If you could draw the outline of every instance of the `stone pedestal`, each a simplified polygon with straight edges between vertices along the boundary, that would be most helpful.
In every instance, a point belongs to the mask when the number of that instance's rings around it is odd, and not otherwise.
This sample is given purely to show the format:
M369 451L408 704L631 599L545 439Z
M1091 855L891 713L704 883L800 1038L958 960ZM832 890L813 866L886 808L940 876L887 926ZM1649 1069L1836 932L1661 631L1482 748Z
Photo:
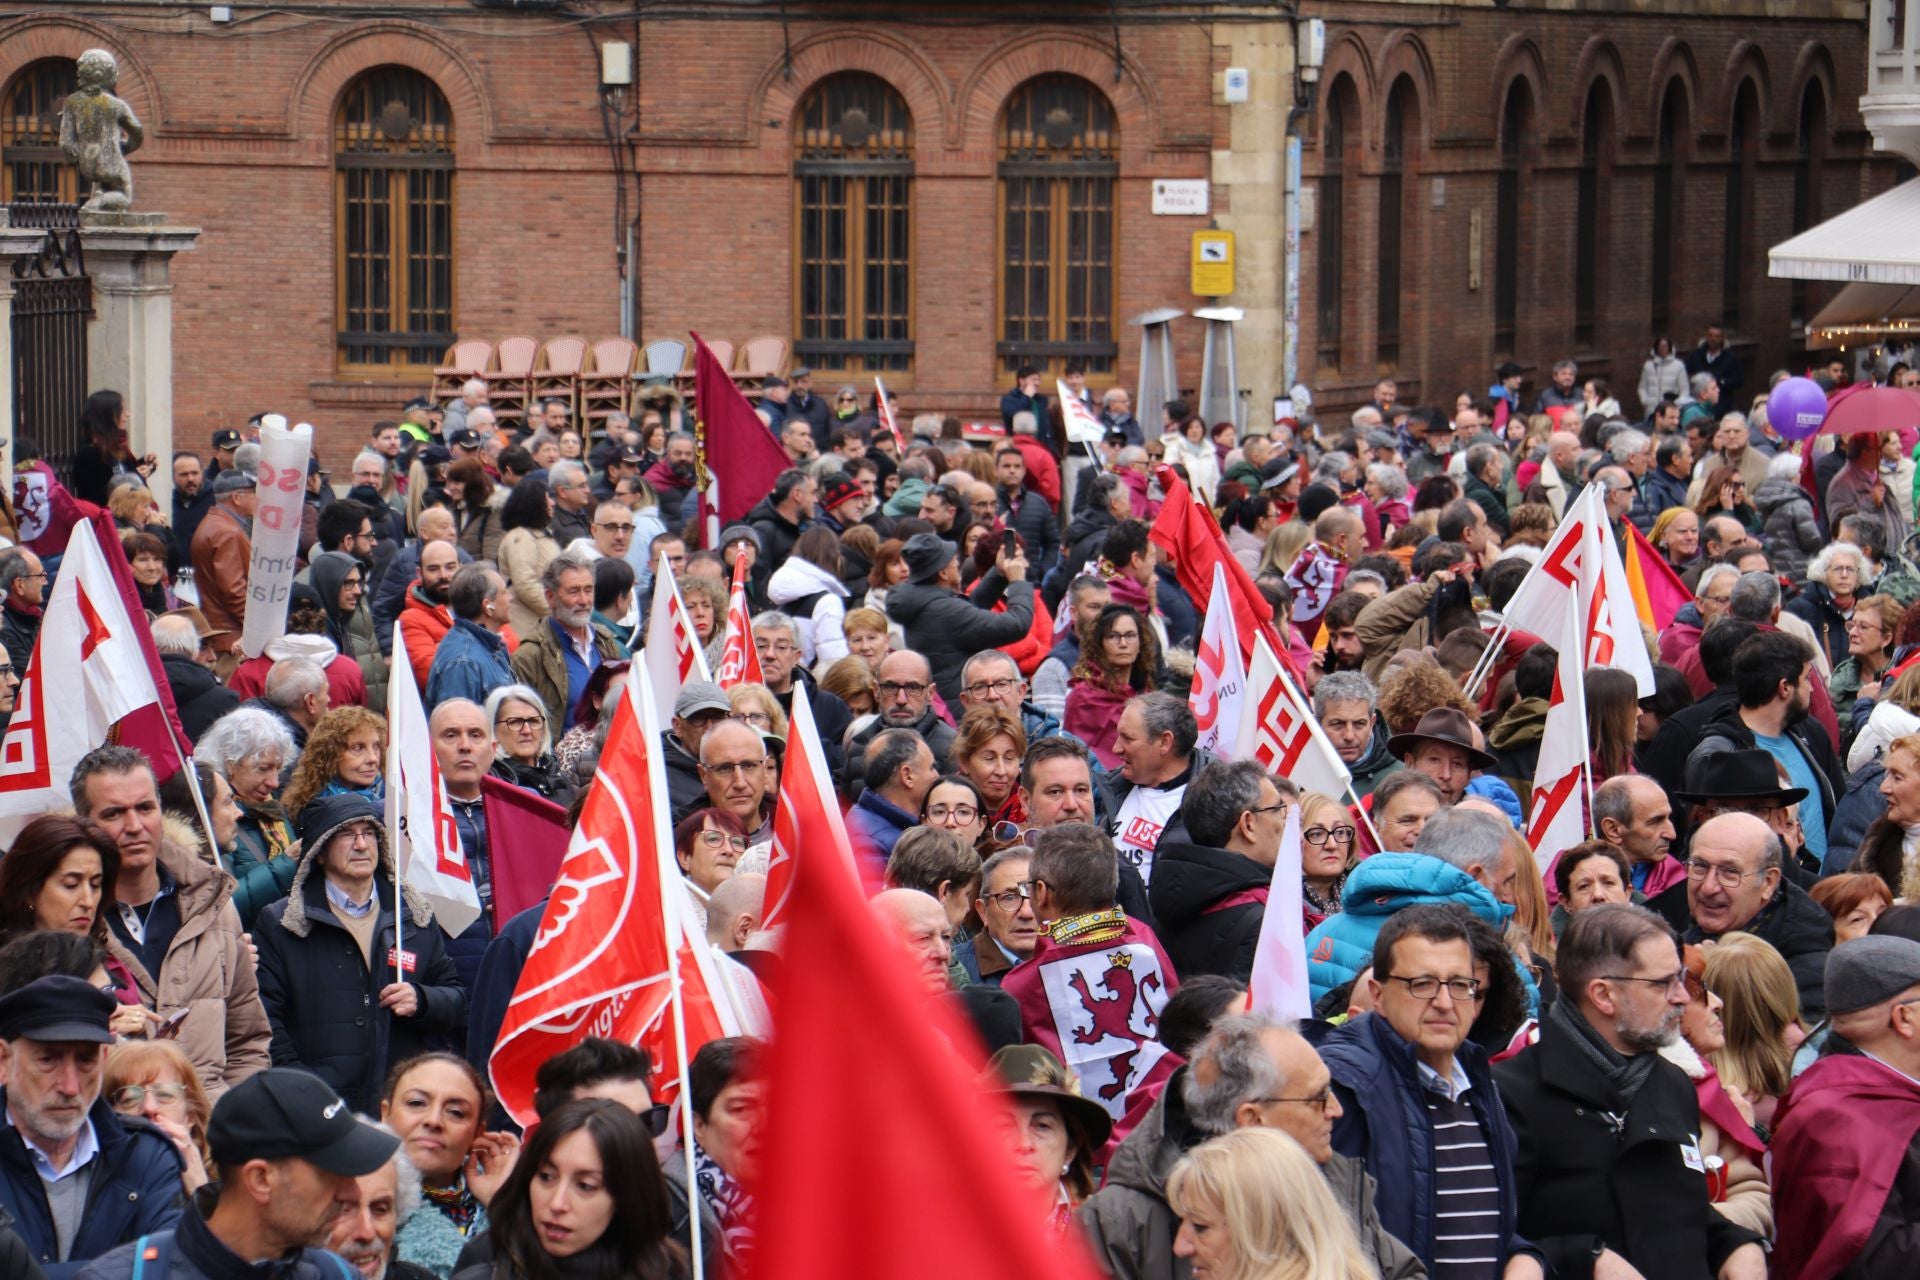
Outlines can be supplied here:
M129 410L131 450L137 457L151 452L159 460L150 483L162 511L170 511L173 440L173 368L170 264L174 254L194 248L201 230L169 223L164 213L82 213L80 234L86 266L93 286L94 315L88 326L89 387L121 391Z
M37 229L10 226L8 210L0 206L0 436L12 437L14 416L14 358L12 340L12 306L15 289L13 270L16 261L38 255L46 233ZM0 485L9 496L12 491L11 448L0 450Z

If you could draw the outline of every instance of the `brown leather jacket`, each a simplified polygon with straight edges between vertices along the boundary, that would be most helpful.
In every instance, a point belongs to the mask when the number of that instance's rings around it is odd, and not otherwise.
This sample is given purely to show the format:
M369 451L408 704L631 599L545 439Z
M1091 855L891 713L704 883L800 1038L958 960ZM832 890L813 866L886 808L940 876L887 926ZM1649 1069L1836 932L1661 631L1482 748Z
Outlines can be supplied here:
M191 560L202 611L213 628L228 629L236 639L243 630L251 559L251 541L241 516L227 503L217 501L198 525L191 546Z

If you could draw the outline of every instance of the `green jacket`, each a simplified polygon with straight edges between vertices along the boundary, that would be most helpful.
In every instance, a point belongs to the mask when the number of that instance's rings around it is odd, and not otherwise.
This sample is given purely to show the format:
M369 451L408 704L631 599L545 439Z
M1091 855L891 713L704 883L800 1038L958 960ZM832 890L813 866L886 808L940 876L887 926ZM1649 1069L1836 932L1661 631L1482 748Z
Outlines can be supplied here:
M550 729L556 741L569 729L568 708L569 684L565 654L550 619L543 619L524 636L510 663L515 677L540 695L547 709ZM594 623L592 627L595 648L602 662L623 660L625 652L617 637L603 626Z

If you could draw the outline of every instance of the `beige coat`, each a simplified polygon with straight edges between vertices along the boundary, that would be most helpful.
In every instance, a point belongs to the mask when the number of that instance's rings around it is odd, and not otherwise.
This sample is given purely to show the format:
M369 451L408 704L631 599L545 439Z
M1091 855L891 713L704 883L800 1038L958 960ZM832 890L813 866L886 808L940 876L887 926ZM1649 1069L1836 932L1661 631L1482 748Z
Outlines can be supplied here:
M520 528L509 531L501 538L499 546L499 567L510 586L510 624L517 635L526 637L534 633L539 621L547 616L549 611L541 579L544 568L562 549L549 533Z
M1728 1189L1725 1198L1713 1207L1731 1222L1771 1239L1774 1231L1774 1215L1766 1172L1740 1144L1729 1140L1713 1121L1702 1115L1699 1148L1702 1159L1718 1156L1725 1164ZM1678 1038L1660 1051L1662 1057L1682 1069L1697 1086L1705 1076L1707 1067L1686 1040ZM1725 1093L1751 1125L1751 1107L1738 1091L1721 1086Z
M234 883L230 875L199 857L192 834L169 820L158 861L174 879L183 923L156 977L109 932L109 950L134 976L144 1006L163 1015L184 1007L190 1010L176 1041L198 1068L204 1087L215 1102L230 1087L269 1066L270 1026L259 995L252 951L231 900Z

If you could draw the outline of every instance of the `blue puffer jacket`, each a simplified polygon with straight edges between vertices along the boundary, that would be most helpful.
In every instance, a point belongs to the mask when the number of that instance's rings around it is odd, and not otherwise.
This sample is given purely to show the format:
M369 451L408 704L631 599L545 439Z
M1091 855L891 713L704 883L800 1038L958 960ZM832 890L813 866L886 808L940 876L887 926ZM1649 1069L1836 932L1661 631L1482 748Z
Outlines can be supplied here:
M1344 1112L1332 1130L1333 1150L1362 1160L1377 1183L1376 1204L1382 1227L1433 1268L1437 1194L1434 1184L1434 1136L1413 1048L1378 1015L1365 1014L1330 1032L1318 1045ZM1499 1240L1495 1249L1502 1262L1514 1251L1532 1252L1532 1247L1514 1234L1519 1209L1513 1168L1517 1144L1482 1048L1467 1041L1455 1056L1472 1085L1465 1095L1488 1143L1499 1188Z
M89 1112L99 1146L77 1232L71 1243L69 1264L58 1263L53 1218L46 1192L18 1130L9 1124L0 1129L0 1201L13 1215L15 1231L50 1278L73 1274L80 1265L144 1234L170 1229L180 1217L183 1199L181 1158L170 1140L142 1118L117 1116L104 1099L96 1099ZM0 1088L0 1111L6 1107L6 1091Z
M1389 916L1405 907L1454 903L1465 907L1497 929L1502 928L1513 909L1496 901L1490 892L1463 872L1438 858L1410 853L1380 853L1361 861L1349 874L1344 888L1342 912L1327 918L1307 935L1306 946L1312 999L1316 1002L1330 991L1352 980L1371 963L1375 938Z

